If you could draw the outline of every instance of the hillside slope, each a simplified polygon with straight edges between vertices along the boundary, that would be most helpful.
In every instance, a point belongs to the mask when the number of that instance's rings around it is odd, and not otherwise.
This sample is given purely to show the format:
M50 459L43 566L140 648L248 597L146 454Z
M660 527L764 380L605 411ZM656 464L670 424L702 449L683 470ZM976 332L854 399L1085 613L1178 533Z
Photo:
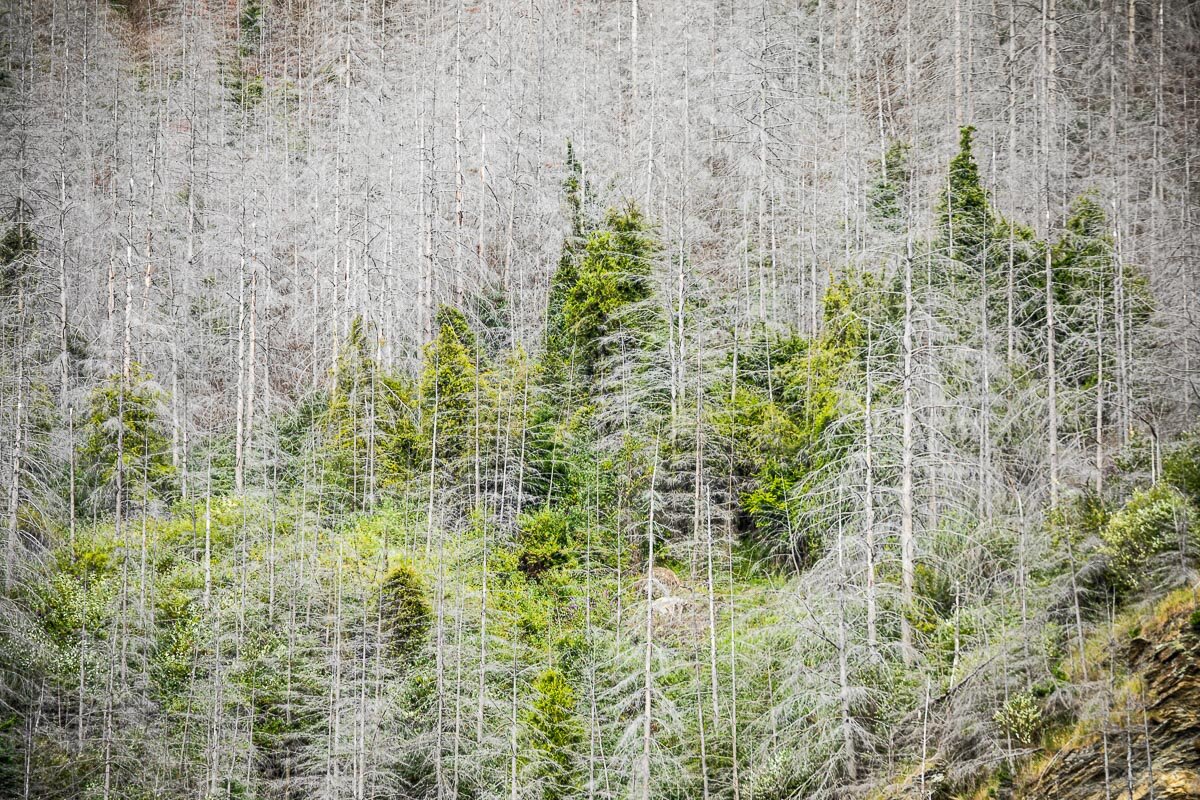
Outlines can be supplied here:
M1200 796L1200 608L1194 594L1186 592L1148 615L1134 617L1141 622L1118 634L1121 638L1112 654L1114 663L1097 665L1122 678L1106 715L1083 719L1055 752L1035 763L1018 778L1015 797L1035 799L1092 800L1115 797L1154 797L1166 800L1190 800Z
M1011 787L1044 794L1093 791L1096 753L1124 746L1130 784L1184 775L1192 644L1148 624L1142 649L1122 643L1140 610L1200 580L1200 118L1200 4L1193 0L864 2L860 0L14 0L0 4L0 798L62 800L847 800L884 795L926 800Z

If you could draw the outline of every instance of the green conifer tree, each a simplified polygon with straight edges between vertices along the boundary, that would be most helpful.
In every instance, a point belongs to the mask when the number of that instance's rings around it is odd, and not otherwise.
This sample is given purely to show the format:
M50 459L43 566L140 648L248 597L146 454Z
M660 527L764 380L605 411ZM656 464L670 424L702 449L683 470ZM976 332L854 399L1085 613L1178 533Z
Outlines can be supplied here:
M531 704L522 714L522 733L525 744L523 759L530 779L540 785L542 800L559 800L576 796L580 777L579 750L584 738L583 726L575 711L576 692L560 670L552 668L542 672L534 680L532 686L534 694Z
M0 240L0 297L6 297L14 293L18 285L28 268L30 258L36 254L38 249L38 239L29 226L24 223L17 223L8 229Z
M171 462L170 445L162 420L163 394L138 364L133 363L128 380L118 373L112 376L92 392L80 456L80 477L86 493L98 507L108 507L120 501L121 506L142 505L144 501L168 499L174 494L175 470ZM120 497L116 494L119 483Z
M388 643L393 655L407 662L413 658L424 641L432 624L432 610L426 595L422 579L412 564L403 562L391 568L384 580L380 598L383 629L388 633Z
M984 255L994 222L986 191L982 185L978 167L972 152L974 126L965 126L960 131L959 151L950 162L946 186L938 206L940 229L951 259L974 265Z
M611 352L610 338L631 331L620 312L627 306L651 296L650 276L652 259L658 249L647 222L632 201L622 210L610 209L602 226L588 235L579 264L577 277L565 294L562 312L562 331L570 339L574 365L586 376L594 376L604 360Z
M882 163L878 164L879 176L871 188L869 197L872 214L885 227L897 231L901 225L908 194L908 185L911 177L908 161L909 145L901 141L894 141L884 153Z
M410 382L401 376L388 373L375 361L372 344L371 326L359 317L352 322L345 347L339 357L333 385L323 417L325 488L336 488L343 499L354 509L368 506L382 494L398 489L413 470L417 440L414 402Z
M564 240L558 267L551 279L547 301L545 347L543 369L549 382L556 382L562 378L565 367L571 361L573 338L567 327L564 312L568 297L579 278L578 264L590 226L585 209L586 188L581 164L575 155L572 143L568 139L566 161L566 177L563 183L564 196L567 204L571 228Z
M436 458L441 464L452 464L468 452L474 434L477 387L478 371L476 339L464 315L456 309L444 305L437 311L435 338L424 347L420 388L423 441L436 450Z

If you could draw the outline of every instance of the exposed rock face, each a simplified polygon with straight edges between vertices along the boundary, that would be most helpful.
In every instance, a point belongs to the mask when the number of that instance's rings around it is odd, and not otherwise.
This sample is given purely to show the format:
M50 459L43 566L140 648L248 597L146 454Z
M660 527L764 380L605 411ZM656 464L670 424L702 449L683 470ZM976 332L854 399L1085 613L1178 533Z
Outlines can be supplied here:
M1111 800L1118 798L1169 800L1200 800L1200 632L1190 609L1132 640L1123 655L1131 672L1139 678L1140 690L1132 702L1114 711L1106 725L1098 720L1095 732L1083 741L1069 744L1017 788L1017 797L1032 800Z
M706 635L708 622L707 606L697 590L684 582L669 568L658 566L653 569L649 581L651 608L656 635L685 638ZM647 594L647 580L643 578L634 584L634 592L639 597Z
M662 566L655 566L652 572L651 581L651 592L654 597L670 597L680 589L681 582L677 575L670 569ZM646 591L646 582L644 578L636 584L636 590L642 594Z

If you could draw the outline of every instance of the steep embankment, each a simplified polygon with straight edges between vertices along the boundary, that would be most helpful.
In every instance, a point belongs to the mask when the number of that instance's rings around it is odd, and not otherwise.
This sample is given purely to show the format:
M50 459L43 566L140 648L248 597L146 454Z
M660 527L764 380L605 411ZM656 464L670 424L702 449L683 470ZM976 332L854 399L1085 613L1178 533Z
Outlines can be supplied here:
M1112 664L1104 664L1107 673L1126 676L1111 694L1111 702L1100 704L1109 711L1081 720L1058 749L1030 766L1016 781L1015 797L1033 800L1107 800L1114 797L1153 798L1160 800L1200 798L1200 612L1196 597L1177 594L1162 603L1154 614L1133 625L1117 648Z

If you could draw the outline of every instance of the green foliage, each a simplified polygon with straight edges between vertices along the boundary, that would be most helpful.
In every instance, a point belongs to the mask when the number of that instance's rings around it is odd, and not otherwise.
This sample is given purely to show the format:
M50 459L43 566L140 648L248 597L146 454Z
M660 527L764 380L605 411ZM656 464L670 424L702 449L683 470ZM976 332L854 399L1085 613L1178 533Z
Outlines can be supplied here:
M264 78L255 60L259 52L263 36L263 8L259 0L245 0L238 15L238 33L236 54L227 67L224 83L230 94L230 99L238 106L245 110L251 110L262 100L265 92Z
M67 648L75 647L82 631L96 631L102 629L111 614L110 603L116 592L115 582L111 576L105 575L79 577L71 574L60 573L53 576L47 585L41 588L39 600L39 616L45 629L56 643Z
M714 420L720 432L735 442L733 457L737 471L744 476L774 465L776 469L798 457L804 438L797 422L783 403L774 401L771 390L752 384L741 387L714 415Z
M564 193L570 212L571 229L573 237L578 238L584 235L586 225L585 208L585 203L588 193L583 174L582 164L575 155L573 144L568 138L565 165L566 176L563 185Z
M908 157L910 147L908 143L901 141L893 141L884 154L882 163L877 165L879 174L869 193L870 207L873 214L884 226L893 229L899 229L908 199L908 188L911 178Z
M1117 368L1115 348L1109 344L1117 337L1117 321L1111 309L1118 279L1122 284L1125 337L1149 322L1151 305L1145 278L1135 267L1120 261L1111 235L1110 224L1100 199L1094 192L1086 192L1074 199L1058 240L1049 246L1053 298L1054 302L1059 379L1065 387L1092 387L1102 377L1110 381ZM1014 288L1015 302L1023 311L1020 316L1021 322L1039 348L1044 348L1045 304L1046 292L1045 245L1040 245L1040 263L1031 264L1014 279L1024 290ZM1098 334L1105 342L1102 348L1098 346Z
M940 624L954 612L956 601L953 584L947 575L930 563L920 562L914 566L913 583L915 607L906 612L915 629L927 635L933 635Z
M880 300L876 276L870 273L848 272L830 281L822 301L824 329L820 340L824 346L846 360L857 357L866 345L870 320L875 319L877 325L881 314Z
M631 203L622 210L611 209L606 216L603 226L587 235L578 266L565 262L554 282L562 291L561 332L553 335L563 337L558 349L571 355L571 359L584 375L591 376L612 352L610 338L631 330L621 313L626 306L648 298L652 292L649 280L651 260L659 248L647 223L635 204Z
M812 768L801 755L790 749L777 749L768 753L764 763L754 770L747 783L744 795L748 800L787 800L801 795L807 782L811 779Z
M0 796L9 797L20 797L23 791L23 740L21 720L19 715L7 712L0 715Z
M176 698L186 690L198 646L202 638L201 621L190 599L178 602L179 598L172 598L176 600L170 615L161 620L151 670L153 681L161 696L169 700Z
M1068 537L1075 548L1091 549L1101 538L1112 515L1112 510L1103 497L1089 489L1072 496L1048 514L1047 525L1055 545L1065 546ZM1107 595L1105 583L1107 579L1103 572L1098 572L1093 575L1097 585L1083 588L1099 590L1101 595Z
M1155 443L1141 430L1135 429L1131 434L1127 443L1113 457L1114 466L1120 473L1137 476L1148 474L1151 468Z
M1083 240L1092 251L1107 255L1106 251L1111 244L1108 227L1107 217L1095 192L1086 192L1075 199L1066 225L1067 233Z
M246 647L247 654L232 677L233 682L249 700L250 709L254 715L252 742L256 748L262 776L269 780L285 777L293 750L320 724L293 710L297 691L318 693L321 689L309 676L292 674L280 667L287 656L286 636L271 630L252 629L248 634L251 640Z
M322 389L305 394L292 406L273 416L270 422L283 462L288 468L280 471L279 476L283 485L290 486L299 481L303 473L303 462L309 454L315 436L327 421L326 415L330 404L330 394Z
M757 472L752 490L742 496L742 506L752 520L756 534L760 541L770 543L774 541L790 543L800 565L807 565L820 543L814 533L808 532L797 542L790 542L795 525L792 495L796 480L778 463L768 462Z
M545 358L535 367L518 347L505 352L505 317L441 308L417 376L392 374L380 363L378 331L354 319L327 384L269 423L280 472L240 496L176 502L167 516L124 514L122 521L49 532L45 572L14 596L29 607L48 667L7 671L45 679L46 700L20 699L42 717L46 740L74 741L73 703L102 701L117 729L133 717L162 738L172 764L154 771L164 796L210 772L210 743L220 747L221 771L240 774L217 791L247 797L312 788L362 755L346 742L384 742L354 766L370 792L433 796L436 757L461 797L481 796L512 779L521 796L580 797L593 746L616 795L629 792L621 757L636 749L645 653L652 669L655 796L698 797L701 732L711 796L727 795L733 770L743 769L742 795L759 800L836 793L850 781L841 715L847 709L860 785L916 751L896 729L923 718L932 741L986 743L989 720L1020 745L1032 746L1046 726L1039 703L1067 681L1074 629L1031 626L1055 617L1066 568L1052 535L1068 531L1092 574L1101 572L1095 539L1128 593L1157 554L1170 552L1194 513L1183 500L1200 491L1196 441L1166 455L1163 484L1139 494L1114 515L1102 497L1083 494L1053 517L1049 531L1017 527L1041 516L1012 501L995 504L987 525L973 503L978 437L1006 426L1025 436L1030 413L1003 414L988 432L978 426L976 382L974 356L998 353L998 343L954 336L977 329L979 313L1008 311L977 293L1013 276L1017 339L1031 357L997 379L997 396L1027 398L1005 383L1020 369L1037 384L1035 325L1046 250L1029 229L1000 220L989 207L965 128L941 206L941 234L922 249L920 353L917 444L918 482L935 463L949 484L919 521L913 604L900 607L896 493L900 484L897 309L874 275L850 271L829 280L817 336L768 327L737 328L729 360L712 355L723 332L699 331L709 312L691 317L681 405L669 428L638 385L621 436L606 426L605 369L619 356L653 357L652 262L659 248L635 206L590 221L582 168L569 146L564 187L571 228L549 295ZM173 491L155 388L137 367L97 389L84 424L79 475L110 487L117 464L126 476L126 507ZM1087 331L1085 310L1108 296L1115 273L1101 205L1083 197L1052 254L1065 357ZM868 366L873 388L877 639L866 647L863 423ZM870 204L885 225L902 221L910 177L905 144L889 147ZM993 451L997 491L1022 501L1043 452L1025 442ZM911 622L922 669L943 699L970 678L952 714L919 715L924 681L895 647L900 619ZM655 440L655 540L664 602L643 606L651 444ZM231 434L218 429L192 450L191 464L208 464L218 490L230 468ZM87 718L73 778L95 768L101 714ZM436 569L445 634L433 667L431 576ZM946 797L954 755L920 766ZM44 657L15 647L6 624L0 666ZM438 721L447 735L452 706L458 749L433 752ZM262 25L258 2L243 0L242 36ZM812 573L799 578L760 567L762 554ZM713 564L705 564L704 511L714 517ZM1001 686L1037 687L994 707ZM217 304L197 311L197 323L223 317ZM420 541L436 530L439 546L420 555ZM846 547L822 559L835 530ZM1018 580L1021 605L999 597ZM0 740L21 744L0 715ZM947 726L961 721L967 735L947 740ZM121 779L115 793L149 794ZM655 638L640 638L648 612ZM930 434L948 447L924 449Z
M537 580L548 570L572 566L575 562L575 543L574 532L576 521L571 514L557 509L547 508L522 517L517 538L519 569L531 580Z
M1195 506L1200 508L1200 436L1194 433L1186 436L1179 445L1171 450L1163 460L1163 480L1184 495Z
M0 242L0 296L6 297L14 293L29 268L30 259L37 254L39 245L36 235L26 223L17 223L6 231Z
M1105 213L1096 196L1091 193L1085 193L1074 200L1062 235L1052 250L1052 267L1055 286L1055 301L1061 309L1064 323L1070 325L1078 310L1089 311L1098 303L1109 303L1117 272L1119 268Z
M532 683L533 697L529 707L521 715L522 737L524 744L522 759L530 779L540 785L542 800L557 800L575 796L580 778L580 748L584 739L584 730L575 708L577 700L575 691L560 670L552 668L540 673Z
M570 506L548 506L538 511L521 515L511 546L497 547L489 552L490 575L489 605L496 610L497 629L505 631L504 637L535 658L548 659L569 676L576 675L587 654L587 642L583 635L583 585L576 567L584 555L579 512ZM596 550L592 550L593 566L602 559ZM593 595L594 610L603 602Z
M1165 483L1158 483L1148 489L1136 491L1120 510L1113 514L1102 531L1105 552L1110 560L1111 580L1119 590L1131 591L1143 586L1149 577L1152 558L1180 544L1182 536L1190 536L1189 527L1192 511L1184 497L1176 490Z
M258 0L245 0L239 15L239 32L243 48L242 55L248 55L256 50L263 34L263 8Z
M995 713L993 719L1004 733L1022 746L1032 745L1037 739L1042 729L1042 715L1040 707L1029 693L1021 693L1009 697Z
M248 109L253 107L261 101L265 92L264 78L260 74L249 72L238 72L230 80L229 88L237 104Z
M567 329L565 310L568 295L579 279L578 262L580 246L573 239L567 239L564 243L559 265L551 279L548 295L544 361L546 374L553 379L561 379L563 372L572 361L573 349L573 337Z
M581 162L577 159L572 142L568 140L563 188L571 225L570 231L564 239L559 265L551 279L547 300L545 343L543 366L548 382L555 383L565 377L564 371L573 360L574 335L569 329L565 314L568 297L579 279L579 264L587 237L592 227L585 208L588 193Z
M1092 491L1087 490L1074 497L1068 507L1071 519L1070 523L1086 536L1092 536L1099 535L1107 524L1110 516L1110 512L1103 498Z
M332 389L320 421L323 449L323 488L336 491L336 501L353 509L366 508L378 499L380 494L397 491L412 473L420 444L415 419L416 405L409 380L385 372L375 360L369 326L358 317L352 323L347 341L339 358Z
M971 125L960 129L959 151L950 162L946 188L939 202L938 210L942 237L949 246L951 258L965 262L971 261L982 255L993 226L992 215L985 190L982 185L977 164L972 153L972 142L975 129Z
M474 328L481 360L501 360L513 356L520 345L514 345L514 311L509 293L499 286L489 284L465 296L464 302L468 315L474 322Z
M121 503L126 507L170 498L175 490L175 469L171 461L170 441L165 432L161 416L164 397L148 375L135 362L127 380L119 373L112 376L92 392L84 423L83 444L80 452L79 473L85 492L97 506L109 507L117 501L116 493L119 476L122 489Z
M848 274L832 281L823 300L824 326L819 338L766 336L749 341L742 352L737 386L713 418L718 430L734 442L735 467L742 483L741 504L753 528L753 539L770 554L804 569L820 554L822 540L835 505L818 491L855 439L860 426L857 406L870 317L881 313L879 294L873 275Z
M527 473L525 488L536 501L570 503L576 500L585 483L590 449L591 422L595 411L594 406L580 398L584 402L577 403L549 393L539 393L536 404L531 408L528 416L526 453Z
M432 612L421 577L411 563L403 562L390 569L383 583L380 601L383 626L389 637L389 646L393 656L404 662L410 662L420 649L431 627Z
M425 442L433 443L438 461L451 464L469 451L475 430L476 397L484 378L478 372L476 340L464 316L457 310L443 305L436 314L436 331L434 339L424 347L420 391L422 411L422 434Z

